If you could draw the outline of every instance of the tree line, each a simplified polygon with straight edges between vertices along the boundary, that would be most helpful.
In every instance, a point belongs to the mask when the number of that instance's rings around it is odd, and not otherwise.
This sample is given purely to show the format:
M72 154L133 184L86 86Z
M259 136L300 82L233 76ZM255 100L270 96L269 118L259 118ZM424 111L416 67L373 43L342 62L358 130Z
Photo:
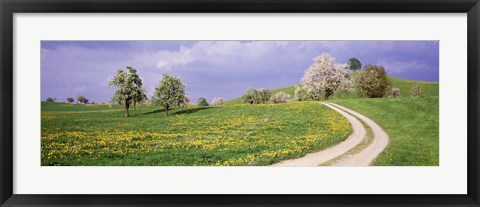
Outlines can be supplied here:
M357 92L361 96L365 98L400 97L400 89L392 87L384 67L375 65L368 64L362 68L362 63L356 58L350 58L346 64L338 63L335 61L335 57L327 53L323 53L313 59L313 63L308 67L300 81L300 85L295 86L294 96L292 100L290 95L281 91L273 95L270 90L262 88L258 89L248 88L245 94L241 97L243 103L255 104L272 103L282 103L290 101L314 101L327 100L335 94L342 92L347 93ZM425 96L425 86L418 83L414 83L410 90L410 96Z
M89 103L89 99L88 99L83 96L77 96L77 103L80 104L87 104ZM57 100L57 98L53 97L49 97L44 101L49 102L56 102ZM66 102L71 104L76 101L75 100L73 97L68 97L67 99L66 97ZM94 102L90 102L93 104L94 104Z

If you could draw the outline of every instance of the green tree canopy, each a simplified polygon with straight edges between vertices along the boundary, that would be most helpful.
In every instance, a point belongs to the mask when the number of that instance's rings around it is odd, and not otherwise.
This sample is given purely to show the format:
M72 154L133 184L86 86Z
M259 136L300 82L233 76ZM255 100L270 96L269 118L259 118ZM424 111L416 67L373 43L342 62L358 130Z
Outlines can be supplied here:
M360 61L356 58L350 58L348 62L349 68L350 69L356 71L354 70L358 70L361 69L362 65Z
M53 97L48 97L46 100L46 102L55 102L57 99L55 97L51 98Z
M201 107L205 106L208 106L209 105L206 99L204 98L199 98L197 102L198 106L203 106Z
M74 98L73 97L69 97L65 100L69 103L73 103L74 102Z
M77 97L77 101L78 103L87 104L89 101L90 100L85 97L80 95L80 96Z
M135 68L127 66L127 71L120 69L117 70L117 75L112 79L111 79L109 83L110 87L116 86L117 88L114 95L111 100L112 103L120 104L124 106L124 114L126 118L129 117L129 108L131 104L135 105L142 102L146 100L145 90L142 87L142 81L140 77L139 77Z
M180 79L175 76L169 76L168 74L164 74L162 79L159 84L155 89L154 94L152 98L152 103L155 105L162 106L165 111L165 116L168 116L168 110L172 107L179 107L183 105L186 97L185 90L185 85Z

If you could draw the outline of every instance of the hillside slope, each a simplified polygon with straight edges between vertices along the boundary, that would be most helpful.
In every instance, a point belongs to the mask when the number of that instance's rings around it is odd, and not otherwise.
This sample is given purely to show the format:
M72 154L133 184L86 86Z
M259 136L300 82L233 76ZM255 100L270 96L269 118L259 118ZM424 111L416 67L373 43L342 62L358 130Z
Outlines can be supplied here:
M331 102L336 103L348 108L356 111L370 118L382 127L388 134L390 138L390 142L387 148L376 160L374 165L383 166L439 166L439 96L427 96L425 97L407 97L379 99L342 99L332 100Z

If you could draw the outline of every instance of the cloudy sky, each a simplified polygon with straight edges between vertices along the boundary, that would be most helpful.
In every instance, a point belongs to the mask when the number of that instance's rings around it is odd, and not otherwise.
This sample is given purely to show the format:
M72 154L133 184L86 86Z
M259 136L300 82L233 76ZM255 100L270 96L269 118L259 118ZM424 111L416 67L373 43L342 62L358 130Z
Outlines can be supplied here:
M372 64L384 66L389 76L426 81L439 81L439 41L434 41L41 41L41 98L54 97L63 102L68 97L86 96L90 101L99 103L106 102L112 97L115 89L108 87L108 80L115 76L117 68L135 67L142 79L149 98L161 79L163 72L180 77L186 85L186 91L194 104L199 97L204 97L209 101L216 97L222 97L226 100L241 96L248 87L270 89L298 84L313 58L324 52L332 54L338 63L346 63L351 56L359 59L363 65Z

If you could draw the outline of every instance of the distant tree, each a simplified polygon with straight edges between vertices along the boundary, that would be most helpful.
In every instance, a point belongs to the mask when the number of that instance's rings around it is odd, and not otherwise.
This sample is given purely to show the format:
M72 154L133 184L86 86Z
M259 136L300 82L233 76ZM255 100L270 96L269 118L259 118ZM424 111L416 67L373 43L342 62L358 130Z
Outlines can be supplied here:
M183 82L178 78L174 76L169 76L168 74L164 74L162 79L157 87L155 88L154 95L152 98L152 102L156 105L164 107L165 112L165 116L168 116L168 110L172 107L180 107L184 103L184 99L186 95L185 92L185 86Z
M208 106L209 105L205 98L199 98L197 102L198 106L204 107L202 106Z
M213 106L218 106L223 105L224 102L223 97L216 97L211 101L213 102L211 102Z
M349 69L353 70L353 71L361 69L362 65L360 61L358 59L354 58L350 58L348 62Z
M322 93L325 100L326 100L337 92L350 91L352 86L351 75L350 71L346 70L347 66L346 64L339 64L335 63L335 58L327 53L322 53L322 54L314 58L314 62L306 71L302 79L302 83L306 88L309 94L311 94L314 100L320 100L321 95Z
M66 100L67 102L71 104L72 103L75 101L73 97L68 97Z
M56 102L57 99L54 97L48 97L46 100L46 102Z
M276 104L277 103L283 103L290 102L291 100L291 95L288 94L282 91L281 91L279 92L278 92L274 95L271 97L271 102Z
M112 78L109 82L109 87L118 87L114 95L111 99L111 103L123 105L124 107L124 114L125 118L129 117L129 108L132 103L134 106L138 103L140 103L146 100L146 96L143 88L142 87L142 82L140 78L137 73L137 71L134 67L127 66L127 71L120 69L117 70L117 75Z
M414 97L420 97L425 96L425 93L426 89L424 85L419 83L420 82L416 82L411 86L410 91L410 95Z
M390 89L391 85L388 80L387 75L383 66L367 65L359 74L355 76L355 83L358 94L366 98L377 98L384 97L389 89Z
M78 96L77 98L77 102L81 104L88 104L89 101L86 97L82 96Z
M270 90L261 88L259 89L248 88L246 93L242 96L242 102L244 103L257 104L268 103L272 94Z

